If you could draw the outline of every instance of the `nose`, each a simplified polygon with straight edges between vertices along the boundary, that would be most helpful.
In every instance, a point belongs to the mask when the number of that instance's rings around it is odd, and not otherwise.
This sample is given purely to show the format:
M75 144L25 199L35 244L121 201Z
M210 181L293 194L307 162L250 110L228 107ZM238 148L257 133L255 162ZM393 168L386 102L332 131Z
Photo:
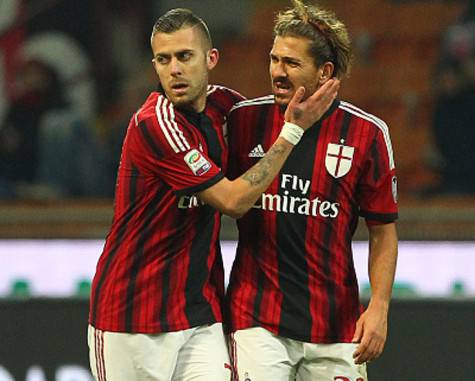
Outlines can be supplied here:
M272 78L278 78L282 77L285 78L287 77L287 73L285 69L285 67L282 62L271 62L270 66L270 70Z
M175 57L174 56L171 60L170 65L170 74L173 76L177 76L182 74L182 67L180 61Z

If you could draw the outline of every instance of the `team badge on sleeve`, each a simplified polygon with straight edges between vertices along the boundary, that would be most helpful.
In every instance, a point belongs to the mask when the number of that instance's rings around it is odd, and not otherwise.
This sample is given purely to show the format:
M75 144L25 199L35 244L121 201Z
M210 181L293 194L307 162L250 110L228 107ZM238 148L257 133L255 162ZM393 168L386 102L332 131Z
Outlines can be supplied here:
M393 198L395 203L397 203L398 199L397 184L397 178L398 177L394 176L392 178L392 192Z
M325 160L325 166L330 175L336 178L344 177L350 170L352 165L352 161L354 152L354 147L346 146L345 145L329 143L327 149Z
M200 176L206 173L211 168L211 164L197 149L193 149L185 155L184 160L185 162L192 171L195 176Z

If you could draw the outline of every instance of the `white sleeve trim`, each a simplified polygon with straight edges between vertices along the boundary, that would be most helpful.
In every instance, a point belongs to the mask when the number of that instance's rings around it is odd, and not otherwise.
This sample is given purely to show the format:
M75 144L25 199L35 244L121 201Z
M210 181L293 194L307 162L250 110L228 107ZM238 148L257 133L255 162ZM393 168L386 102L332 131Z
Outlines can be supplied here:
M162 96L160 96L155 107L156 114L159 125L167 141L175 153L184 152L190 149L190 146L187 141L182 131L179 127L175 120L175 115L173 105L167 100Z
M389 129L386 123L382 120L373 115L366 112L347 102L341 101L339 107L340 108L350 113L360 117L372 123L378 127L381 131L383 135L385 142L388 154L389 160L390 170L394 170L395 166L393 151L392 145L389 133Z

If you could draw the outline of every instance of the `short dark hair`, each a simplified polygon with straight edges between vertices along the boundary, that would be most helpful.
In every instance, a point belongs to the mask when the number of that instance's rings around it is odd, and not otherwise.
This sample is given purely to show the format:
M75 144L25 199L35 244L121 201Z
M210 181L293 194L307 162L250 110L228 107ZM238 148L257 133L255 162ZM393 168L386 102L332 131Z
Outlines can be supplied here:
M292 0L294 8L278 13L274 27L274 35L283 37L287 36L302 37L310 40L310 53L314 58L315 65L318 67L329 61L334 64L334 76L340 78L348 74L351 65L352 57L349 35L345 26L332 12L325 10L314 5L307 5L301 0Z
M169 34L184 28L197 26L200 29L207 44L212 48L212 39L208 28L205 22L199 17L194 14L191 10L183 8L176 8L170 10L160 17L158 18L153 27L151 38L152 40L156 33L165 33Z

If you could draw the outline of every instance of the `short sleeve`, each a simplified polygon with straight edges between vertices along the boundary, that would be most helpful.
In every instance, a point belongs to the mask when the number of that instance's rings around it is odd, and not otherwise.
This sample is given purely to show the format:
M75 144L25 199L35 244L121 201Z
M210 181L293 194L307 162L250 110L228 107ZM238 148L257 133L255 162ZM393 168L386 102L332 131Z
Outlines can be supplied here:
M219 167L204 153L197 147L193 146L190 150L169 156L159 161L157 171L164 181L172 187L177 196L181 196L187 194L195 194L208 188L220 181L224 176Z
M393 222L398 218L397 193L397 181L393 156L392 147L387 126L383 125L375 131L373 139L368 150L357 192L360 209L360 215L365 218L368 225L381 224Z
M131 159L145 177L149 177L149 181L162 181L171 187L177 196L196 193L208 188L216 183L225 176L220 169L208 156L203 150L205 144L201 141L202 137L193 125L184 119L176 117L172 104L160 97L154 110L146 110L141 118L137 118L129 139L129 151Z

